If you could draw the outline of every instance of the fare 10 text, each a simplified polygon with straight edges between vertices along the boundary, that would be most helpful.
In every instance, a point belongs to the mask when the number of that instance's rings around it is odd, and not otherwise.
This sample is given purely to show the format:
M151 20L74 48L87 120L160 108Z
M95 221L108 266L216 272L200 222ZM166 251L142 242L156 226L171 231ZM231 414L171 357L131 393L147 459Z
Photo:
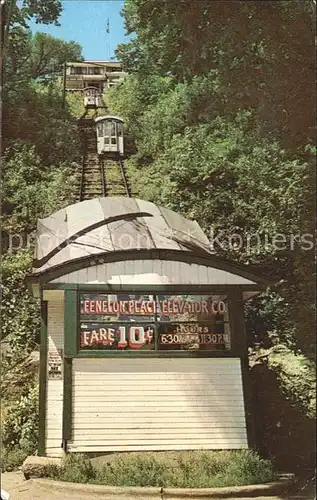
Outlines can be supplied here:
M134 349L136 349L144 345L153 343L154 329L150 326L142 327L144 326L121 326L117 327L113 326L108 327L102 327L90 330L82 328L81 335L81 348L90 347L94 345L109 347L123 348L128 347Z

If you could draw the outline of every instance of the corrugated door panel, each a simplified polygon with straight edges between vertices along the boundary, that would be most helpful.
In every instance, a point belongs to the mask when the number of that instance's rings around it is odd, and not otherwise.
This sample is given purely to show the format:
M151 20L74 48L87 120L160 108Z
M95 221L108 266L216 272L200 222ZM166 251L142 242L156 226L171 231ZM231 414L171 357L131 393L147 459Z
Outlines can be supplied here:
M212 449L232 449L247 448L247 438L244 407L240 360L236 358L208 359L75 359L73 365L73 414L72 418L73 438L68 444L69 451L114 451Z

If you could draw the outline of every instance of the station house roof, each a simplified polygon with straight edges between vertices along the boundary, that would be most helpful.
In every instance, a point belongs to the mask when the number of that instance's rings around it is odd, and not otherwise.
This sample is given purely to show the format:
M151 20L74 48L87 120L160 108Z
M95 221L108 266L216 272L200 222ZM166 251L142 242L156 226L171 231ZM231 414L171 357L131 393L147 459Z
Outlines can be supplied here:
M117 197L97 198L70 205L43 219L38 220L35 243L35 254L32 273L29 277L29 283L47 283L56 278L78 270L104 263L117 262L125 260L152 260L152 259L187 262L225 271L247 279L251 284L252 290L264 290L273 281L246 266L218 257L211 248L209 240L196 221L189 220L170 210L147 201L119 196ZM248 292L251 297L254 291Z
M143 200L124 197L108 197L89 200L74 204L62 209L46 218L38 220L36 236L36 242L33 275L38 275L75 261L88 261L94 256L108 255L118 252L128 252L140 250L167 250L198 253L211 256L209 241L197 222L189 220L170 210Z

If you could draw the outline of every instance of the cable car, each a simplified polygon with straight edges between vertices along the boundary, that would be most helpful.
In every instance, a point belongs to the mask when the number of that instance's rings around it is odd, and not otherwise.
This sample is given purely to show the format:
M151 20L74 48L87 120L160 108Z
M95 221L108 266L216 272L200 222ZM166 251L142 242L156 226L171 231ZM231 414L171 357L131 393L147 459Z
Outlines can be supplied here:
M90 86L91 87L88 87L84 88L84 104L87 109L91 108L95 109L101 106L101 97L100 90L99 88Z
M120 117L107 115L106 115L95 118L97 137L97 150L99 155L112 153L121 155L122 157L124 154L123 127L123 121Z

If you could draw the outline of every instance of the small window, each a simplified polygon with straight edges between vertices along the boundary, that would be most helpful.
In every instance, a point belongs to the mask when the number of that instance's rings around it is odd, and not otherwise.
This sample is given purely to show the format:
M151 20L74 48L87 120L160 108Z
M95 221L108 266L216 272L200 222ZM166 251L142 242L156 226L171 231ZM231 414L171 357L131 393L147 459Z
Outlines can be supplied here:
M107 121L108 122L104 122L104 135L109 137L111 134L111 124L112 126L111 122Z
M98 123L97 125L97 129L98 137L102 137L103 135L103 125L102 123Z
M117 143L117 141L115 137L112 137L111 139L111 143L112 145L116 145Z

